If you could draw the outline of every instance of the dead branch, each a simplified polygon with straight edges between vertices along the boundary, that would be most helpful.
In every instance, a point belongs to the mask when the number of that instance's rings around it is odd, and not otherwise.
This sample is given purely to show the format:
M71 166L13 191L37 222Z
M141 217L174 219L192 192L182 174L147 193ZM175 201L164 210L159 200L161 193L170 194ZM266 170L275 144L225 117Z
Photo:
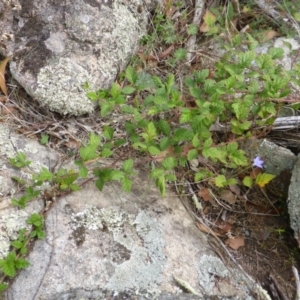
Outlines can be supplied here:
M203 10L205 1L201 0L196 0L195 3L195 11L193 20L192 24L193 24L198 28L200 25L201 21L201 17ZM193 54L195 50L196 36L197 35L191 35L188 40L186 45L187 55L186 60L188 65L190 65L193 58Z

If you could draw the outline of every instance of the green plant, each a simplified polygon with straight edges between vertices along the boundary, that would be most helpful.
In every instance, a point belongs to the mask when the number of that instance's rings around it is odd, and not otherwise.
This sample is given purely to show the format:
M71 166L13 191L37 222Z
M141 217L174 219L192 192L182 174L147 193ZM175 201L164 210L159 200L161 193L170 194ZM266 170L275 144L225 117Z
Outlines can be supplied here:
M215 185L221 188L236 182L235 177L228 177L232 170L249 166L249 161L244 151L239 148L238 140L252 137L252 132L255 127L264 126L271 126L275 119L282 99L290 93L288 82L296 79L295 73L286 71L275 62L283 56L283 49L271 48L267 54L259 54L252 50L258 44L251 36L247 35L248 50L232 51L231 47L215 65L214 75L212 78L208 69L197 71L185 78L186 89L183 98L176 85L174 76L170 74L163 80L155 76L150 76L142 72L138 73L129 65L124 74L127 81L123 87L115 84L110 90L103 90L87 93L91 100L99 101L102 118L114 110L127 114L128 118L124 128L134 149L147 154L156 164L151 172L151 176L156 182L163 195L165 191L165 182L177 180L174 171L177 166L182 166L201 155L215 163L219 163L224 166L226 171L222 174L215 174ZM230 124L231 132L236 140L215 142L211 126L217 121ZM201 170L194 175L196 181L211 177L211 172ZM238 48L243 40L239 37L233 41ZM182 100L188 98L192 105L188 105ZM254 183L246 180L245 185L249 187ZM96 158L95 150L90 158ZM172 127L170 122L172 118Z
M44 238L45 234L43 230L43 217L38 214L34 213L27 219L26 223L32 225L32 230L20 229L17 239L11 242L11 246L14 248L7 255L4 259L0 259L0 271L4 274L0 280L0 293L4 291L7 287L7 285L4 281L7 276L12 278L16 276L17 271L28 267L29 263L24 257L27 253L27 246L29 242L32 238L40 238L38 239Z

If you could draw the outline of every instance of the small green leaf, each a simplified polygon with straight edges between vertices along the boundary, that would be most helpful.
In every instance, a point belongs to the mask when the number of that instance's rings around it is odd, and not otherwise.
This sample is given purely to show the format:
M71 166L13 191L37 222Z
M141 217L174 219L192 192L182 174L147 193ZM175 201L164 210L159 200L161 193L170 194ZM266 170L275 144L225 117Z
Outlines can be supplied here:
M101 157L109 157L113 155L113 151L112 151L109 149L106 148L102 150L100 154Z
M166 181L164 176L159 177L156 181L156 184L158 187L162 196L165 196L166 192Z
M255 180L255 183L259 185L261 188L266 187L264 186L270 182L270 181L276 177L275 175L267 173L262 173L258 174L258 175Z
M174 57L175 55L176 60L182 60L186 58L187 53L186 49L180 48L178 49L174 52Z
M22 152L18 152L16 156L12 158L9 159L10 162L12 166L19 168L21 168L27 166L31 164L31 161L27 160L26 154Z
M168 122L162 119L160 119L157 124L158 127L165 136L169 136L171 132L171 130L170 126Z
M17 269L23 269L27 268L30 264L26 259L20 258L15 261L15 265Z
M227 181L224 175L218 175L215 179L215 183L217 187L225 187L227 185Z
M1 296L1 292L5 291L7 289L8 285L7 283L0 283L0 294Z
M187 29L188 34L191 35L196 35L198 33L198 29L196 25L194 24L190 24Z
M161 152L157 147L153 146L149 146L147 149L151 155L159 155Z
M162 162L162 166L167 170L169 170L174 169L177 165L176 159L173 157L169 157L165 158Z
M108 126L104 126L103 133L102 133L104 137L108 140L111 140L113 137L114 133L114 129L112 127Z
M129 179L125 177L122 179L122 189L126 192L130 192L131 190L132 184L132 180Z
M243 180L243 184L248 187L251 188L253 184L253 179L249 176L245 176L245 178Z
M129 95L135 92L136 89L134 87L130 86L126 86L122 88L122 93L126 95Z
M193 149L189 151L187 157L189 161L190 161L194 159L198 158L198 151L197 149Z
M0 259L0 268L1 270L6 276L13 277L16 275L16 271L15 264L16 256L15 252L11 251L13 252L9 252L9 253L5 259Z
M151 178L156 179L164 175L164 171L165 170L156 168L152 170L150 176Z
M45 134L42 134L41 137L40 143L43 145L47 144L49 140L49 135Z
M100 113L101 117L103 117L107 116L109 112L111 112L113 108L113 105L105 102L100 102Z
M52 181L54 177L54 174L47 169L48 168L43 167L39 174L33 176L33 179L37 181L41 181L43 182L48 181Z
M123 169L125 173L127 173L131 171L133 167L133 159L127 159L127 160L123 162Z
M132 84L135 84L138 78L138 75L132 67L133 66L128 66L126 70L125 71L125 75L126 79Z
M104 184L105 183L103 179L100 177L96 180L95 184L97 188L101 191L103 190Z
M177 128L174 133L173 140L176 142L192 140L192 139L194 135L192 131L192 130L185 128Z

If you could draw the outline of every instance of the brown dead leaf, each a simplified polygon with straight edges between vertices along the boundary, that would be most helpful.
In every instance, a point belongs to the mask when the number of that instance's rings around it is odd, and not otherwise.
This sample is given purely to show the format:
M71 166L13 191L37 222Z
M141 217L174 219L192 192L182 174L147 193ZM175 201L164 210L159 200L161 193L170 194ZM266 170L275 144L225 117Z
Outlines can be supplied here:
M5 96L0 96L0 101L1 103L5 103L8 102L8 98Z
M166 150L162 151L161 152L159 155L154 158L157 162L162 162L166 157L173 156L175 155L174 150L172 147L168 147Z
M65 146L71 149L79 149L81 147L81 143L78 141L72 138L69 138L69 140L66 144L65 142Z
M269 41L269 40L273 39L273 38L281 35L280 33L273 30L268 30L270 31L266 31L263 33L262 40L264 42Z
M205 201L211 201L211 194L209 188L202 188L198 191L198 195Z
M197 227L203 232L211 234L218 236L222 236L221 234L215 231L214 231L208 227L200 223L196 223Z
M203 22L200 27L199 30L200 32L204 32L204 33L209 31L209 26L204 22Z
M255 167L254 169L253 167L253 169L250 173L249 175L251 179L254 179L262 172L260 168Z
M264 227L266 228L254 227L256 228L252 228L251 237L256 238L258 240L263 241L267 240L271 233L272 232L270 228Z
M164 51L159 54L158 57L160 59L162 59L169 55L174 49L174 44L171 45L171 46Z
M5 58L0 64L0 88L2 91L6 96L8 95L7 90L5 79L5 72L6 66L11 57L12 56L9 56Z
M223 189L220 195L221 198L226 201L230 204L234 204L236 201L236 196L229 190L224 189L224 191Z
M210 27L209 25L212 24L214 24L216 20L216 16L213 14L208 10L207 9L203 17L204 22L202 24L199 29L201 31L199 32L204 32L204 33L209 31Z
M13 113L16 109L15 106L11 106L5 105L7 106L3 106L1 109L1 115L9 115Z
M218 219L215 223L215 224L218 228L220 232L220 233L224 234L227 233L232 230L232 226L233 227L231 223L225 221L219 220Z
M170 54L174 49L174 44L173 44L170 46L165 50L157 55L158 56L150 55L144 56L147 60L152 61L159 61L159 60L164 58ZM142 54L140 54L139 53L140 59Z
M232 238L227 238L229 239L225 240L225 244L229 246L231 248L235 250L236 250L240 247L244 246L245 245L244 240L244 236L239 236Z
M236 195L239 196L241 191L239 186L236 184L231 184L233 185L229 185L230 190Z

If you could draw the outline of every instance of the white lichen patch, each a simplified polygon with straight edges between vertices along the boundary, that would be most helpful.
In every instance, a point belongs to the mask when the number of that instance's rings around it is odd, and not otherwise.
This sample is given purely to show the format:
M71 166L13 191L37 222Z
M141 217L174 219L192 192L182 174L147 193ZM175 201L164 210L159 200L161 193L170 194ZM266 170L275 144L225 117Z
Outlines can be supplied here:
M198 268L199 276L199 283L206 294L210 295L212 292L218 280L218 278L225 278L229 276L230 276L230 274L228 270L220 258L210 255L204 254L201 258L199 262Z
M111 251L126 251L130 254L130 258L118 264L113 261L109 261L114 267L114 272L110 278L105 288L109 290L142 289L149 289L157 287L162 279L162 274L166 258L164 252L165 242L163 238L163 230L158 223L156 219L148 215L144 212L140 212L136 217L116 207L104 208L100 209L91 206L85 208L82 212L71 215L71 219L78 229L83 226L87 229L104 229L113 235L114 245L123 245L123 248L119 246L115 248L111 248ZM112 247L107 237L106 239L104 234L101 243L109 243L108 247Z
M93 230L102 229L105 227L112 231L112 230L121 226L126 222L133 224L133 219L129 216L115 208L107 208L99 209L93 206L87 206L83 211L76 214L72 214L71 219L74 223L76 227L85 227L86 229Z
M0 221L1 226L0 237L0 259L4 257L8 254L10 246L10 242L17 239L18 235L18 231L23 228L30 229L31 227L30 225L26 224L26 220L29 216L29 215L26 211L22 210L23 211L15 211L12 213L5 215L1 216Z
M35 93L41 103L48 106L52 110L65 114L78 115L93 112L93 104L86 96L86 92L83 88L84 83L93 81L90 74L81 66L74 61L68 58L60 58L56 60L49 61L47 66L43 67L40 71L37 77L38 88L36 89Z

